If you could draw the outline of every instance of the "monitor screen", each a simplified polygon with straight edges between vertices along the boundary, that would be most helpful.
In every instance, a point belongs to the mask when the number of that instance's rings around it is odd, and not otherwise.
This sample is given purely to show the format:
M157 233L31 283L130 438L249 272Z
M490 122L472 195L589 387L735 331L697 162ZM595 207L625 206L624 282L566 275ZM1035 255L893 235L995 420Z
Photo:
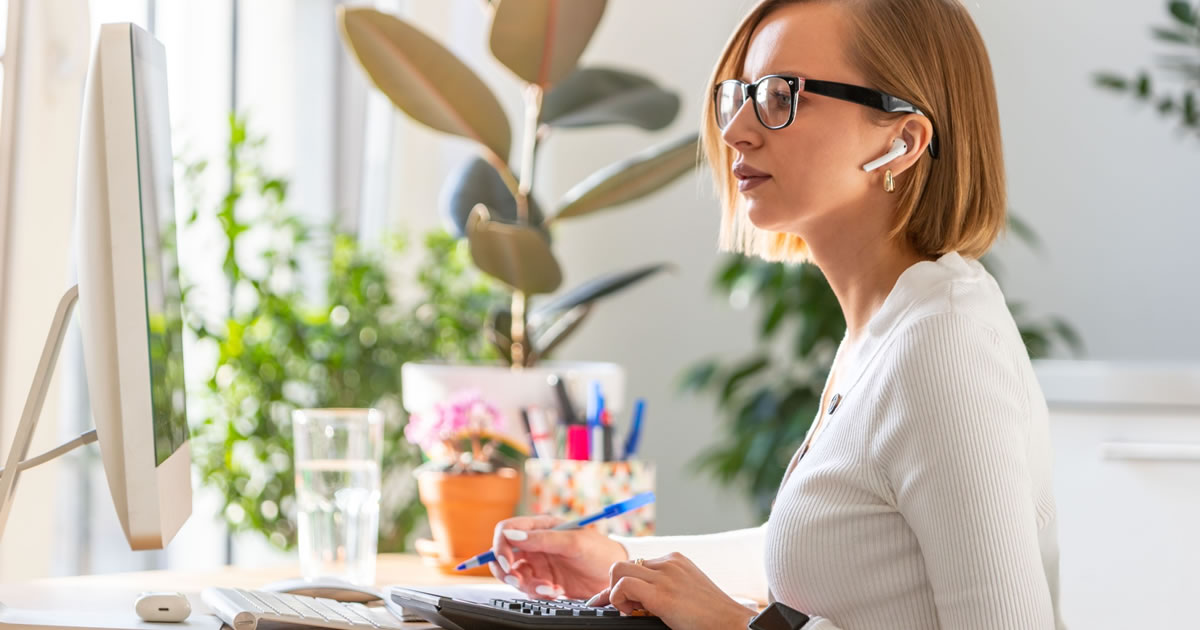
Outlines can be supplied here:
M155 460L159 466L188 439L183 359L181 296L176 259L176 223L173 183L173 160L167 101L165 60L157 43L144 31L132 29L134 97L140 206L145 277L145 295L147 315Z

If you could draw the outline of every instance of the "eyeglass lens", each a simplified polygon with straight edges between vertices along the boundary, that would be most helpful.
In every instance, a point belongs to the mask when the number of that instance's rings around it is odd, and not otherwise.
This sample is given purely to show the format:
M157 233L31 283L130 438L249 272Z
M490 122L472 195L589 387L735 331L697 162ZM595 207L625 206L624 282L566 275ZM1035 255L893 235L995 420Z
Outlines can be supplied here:
M753 91L754 103L758 117L762 124L770 128L778 128L787 124L792 114L792 88L785 79L777 77L768 77L751 86L746 90L739 81L727 81L720 84L715 96L718 126L723 129L729 124L742 106L747 91Z

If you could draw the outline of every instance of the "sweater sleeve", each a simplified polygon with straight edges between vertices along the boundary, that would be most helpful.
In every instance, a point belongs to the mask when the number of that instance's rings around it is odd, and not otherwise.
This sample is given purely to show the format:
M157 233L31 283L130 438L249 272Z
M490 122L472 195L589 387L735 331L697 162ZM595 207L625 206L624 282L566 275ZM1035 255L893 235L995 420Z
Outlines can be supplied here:
M701 535L628 537L614 535L609 537L624 546L631 558L653 558L676 552L686 556L720 588L729 595L749 598L764 604L768 597L764 557L765 541L765 524L758 527Z
M1003 344L994 329L961 313L943 313L922 318L897 334L892 376L880 395L882 420L873 445L896 505L919 544L941 627L982 629L1054 629L1054 614L1040 549L1035 497L1029 456L1030 406L1012 350Z

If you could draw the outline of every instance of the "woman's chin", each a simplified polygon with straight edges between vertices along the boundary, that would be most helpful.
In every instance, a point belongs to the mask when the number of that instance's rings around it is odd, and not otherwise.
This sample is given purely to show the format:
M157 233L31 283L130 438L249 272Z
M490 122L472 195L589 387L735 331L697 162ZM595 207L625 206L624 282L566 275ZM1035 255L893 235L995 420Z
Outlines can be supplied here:
M772 213L769 208L765 207L761 204L751 203L747 209L747 218L753 226L761 230L776 231L780 224L779 218Z

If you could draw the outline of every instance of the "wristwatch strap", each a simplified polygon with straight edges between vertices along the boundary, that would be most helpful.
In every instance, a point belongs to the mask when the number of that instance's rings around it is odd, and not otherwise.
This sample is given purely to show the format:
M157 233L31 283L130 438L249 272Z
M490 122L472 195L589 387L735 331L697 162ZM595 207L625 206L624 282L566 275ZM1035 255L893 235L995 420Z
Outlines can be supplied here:
M799 630L811 620L808 615L778 602L774 602L752 619L748 625L748 630Z

